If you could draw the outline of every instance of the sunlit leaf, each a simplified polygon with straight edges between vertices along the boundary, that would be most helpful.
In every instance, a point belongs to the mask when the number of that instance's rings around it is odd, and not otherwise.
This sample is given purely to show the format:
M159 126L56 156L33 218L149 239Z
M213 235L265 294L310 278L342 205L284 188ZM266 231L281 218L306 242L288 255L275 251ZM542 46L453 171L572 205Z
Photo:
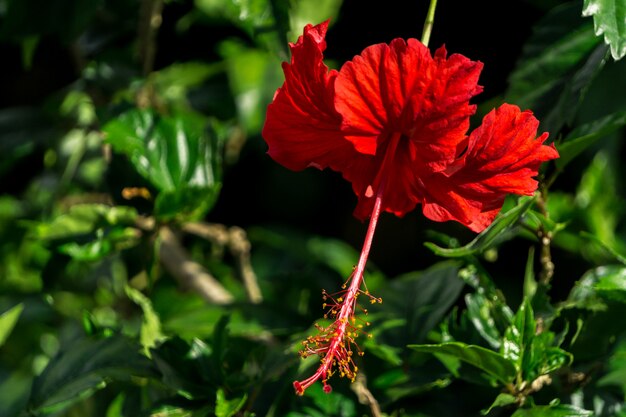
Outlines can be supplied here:
M0 347L4 344L11 333L18 319L24 308L23 304L19 304L0 314Z
M129 225L133 224L137 217L137 213L135 209L131 207L121 206L113 207L100 204L79 204L70 207L68 212L54 218L51 222L38 224L35 230L37 237L44 240L57 240L89 233L100 227L106 226Z
M513 380L516 374L515 367L513 363L500 354L491 350L475 345L469 345L459 342L450 342L434 345L408 345L409 348L418 352L449 355L473 366L493 377L503 384L508 384Z
M239 398L235 398L227 401L224 391L222 389L218 389L216 396L216 400L215 413L216 417L232 417L244 406L248 396L245 395Z
M131 110L110 121L104 128L107 142L111 144L116 151L127 155L137 171L154 185L160 192L156 197L155 210L157 215L165 220L174 218L189 219L199 218L207 212L215 202L221 185L221 157L222 141L217 132L202 118L188 113L172 116L160 116L149 110Z
M489 407L485 410L481 411L481 415L486 415L490 413L494 408L500 407L504 407L516 403L517 399L516 397L510 394L506 393L500 393Z
M536 323L533 311L529 301L525 299L514 317L511 325L505 333L501 349L502 355L513 363L514 363L518 372L527 371L531 368L530 363L532 360L531 353L531 346L535 337L536 327Z
M35 236L53 246L60 252L68 255L77 260L92 261L100 259L115 251L132 247L138 243L139 235L134 227L137 213L134 208L122 206L108 206L100 204L79 204L70 207L68 212L56 217L49 222L37 224L32 230Z
M303 28L308 24L316 24L328 20L333 24L343 2L343 0L301 0L296 2L291 2L289 15L291 32L290 41L295 42L298 36L302 34Z
M619 242L616 235L616 229L622 216L621 212L626 208L623 202L619 197L619 185L617 179L618 168L615 160L604 152L599 152L585 171L577 189L576 198L576 203L580 207L584 222L590 232L606 245L613 246Z
M287 40L287 32L289 27L287 6L286 2L271 0L242 0L238 1L224 0L195 0L195 4L198 9L209 16L226 19L242 29L260 45L284 59L288 57Z
M620 266L608 266L604 267L599 267L592 272L597 280L594 286L595 291L601 296L618 301L626 302L626 267Z
M604 35L604 40L606 44L610 45L612 55L614 60L618 60L622 58L626 55L626 4L621 0L584 0L582 12L583 16L593 16L595 33L598 36Z
M425 246L432 250L436 255L447 257L461 257L483 252L491 247L504 234L506 234L534 203L534 198L526 197L520 199L517 205L505 213L501 213L492 224L479 234L476 238L466 245L458 248L442 248L430 242L426 242Z
M220 51L224 57L229 81L234 97L240 122L248 134L259 134L264 124L266 106L272 99L276 90L281 84L283 80L282 71L278 61L270 54L258 49L254 49L233 41L227 41L221 44Z
M143 319L140 331L140 342L144 349L144 353L149 356L151 348L155 347L158 343L165 339L165 337L161 329L161 324L160 319L154 310L151 301L141 292L127 285L125 291L128 297L135 303L140 306L143 312Z

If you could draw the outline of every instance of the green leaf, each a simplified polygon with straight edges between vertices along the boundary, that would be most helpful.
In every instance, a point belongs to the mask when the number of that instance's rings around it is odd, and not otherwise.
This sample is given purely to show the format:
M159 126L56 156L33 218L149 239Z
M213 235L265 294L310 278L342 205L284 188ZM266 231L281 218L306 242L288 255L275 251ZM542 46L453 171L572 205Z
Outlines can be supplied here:
M28 407L33 413L48 413L61 411L82 398L89 396L94 392L105 387L111 381L129 381L133 376L150 377L157 376L148 359L139 353L140 347L121 336L115 336L102 340L83 339L73 342L52 359L42 373L34 381Z
M184 220L200 218L212 207L216 200L221 186L221 152L223 143L214 125L208 125L204 119L191 113L181 114L170 117L161 117L152 111L135 109L127 112L110 121L104 128L107 140L117 152L127 155L137 171L154 185L159 191L155 204L155 215L164 220L179 218Z
M225 41L220 46L220 54L224 55L229 82L235 101L239 122L244 127L247 134L251 135L260 133L264 123L267 103L271 102L275 92L284 79L279 62L270 54L261 50L248 47L238 42L232 41Z
M166 221L171 219L186 220L192 220L201 219L214 205L219 195L221 184L217 184L212 187L195 187L191 186L183 187L174 191L163 191L159 193L155 201L155 213L159 219Z
M304 396L311 399L316 407L316 409L310 407L306 407L306 412L305 416L309 417L310 416L329 417L333 416L342 417L353 417L357 416L353 396L348 397L338 390L329 395L323 391L322 384L315 384L306 390Z
M5 343L12 331L20 316L22 312L24 307L22 303L16 305L8 310L0 314L0 347Z
M534 255L535 251L533 246L529 250L529 254L527 259L524 277L523 294L525 298L529 299L533 299L537 291L538 284L536 280L533 268L534 268L534 261L535 257Z
M535 335L536 329L536 324L532 308L528 299L525 298L518 311L514 317L511 326L506 330L502 344L501 351L503 356L515 364L517 371L525 374L531 370L532 353L531 348Z
M223 71L223 64L212 64L195 61L189 61L174 64L156 71L150 75L150 79L154 84L156 90L158 91L159 97L164 99L171 103L175 106L181 103L186 103L189 90L199 86L209 78Z
M592 82L604 66L608 57L607 47L599 44L589 56L585 62L567 81L556 103L551 107L549 112L542 119L541 129L554 133L560 132L565 125L571 126L582 102Z
M621 0L584 0L582 15L587 17L593 16L595 32L596 36L604 35L604 40L606 44L610 46L611 52L613 59L617 61L626 55L626 4Z
M161 116L150 110L134 109L122 114L105 125L104 130L107 142L111 144L115 150L128 156L139 173L160 190L175 190L184 185L190 185L202 187L212 186L219 180L212 164L214 157L214 146L205 133L206 124L203 118L187 114L170 117Z
M488 409L480 411L482 415L486 415L490 413L494 408L498 407L502 407L510 405L516 403L517 399L516 397L510 394L504 393L500 393L489 407Z
M291 2L289 15L290 19L290 26L291 32L289 37L294 43L298 36L302 34L305 25L310 24L317 24L329 19L331 23L335 21L344 0L301 0L296 2Z
M380 293L384 303L376 309L390 319L402 319L402 325L389 329L381 329L380 341L385 340L382 336L393 339L388 344L395 346L403 346L409 343L421 342L426 340L426 336L441 320L458 298L464 284L458 276L458 264L451 262L444 262L435 265L427 270L422 272L409 273L392 280L386 288L381 288Z
M622 339L617 346L607 363L608 372L598 380L598 386L618 386L626 396L626 340Z
M594 276L597 280L594 286L595 291L601 296L605 298L626 303L626 267L620 266L608 266L604 267L598 267L593 272Z
M196 7L202 12L213 18L217 17L225 19L242 29L260 45L278 55L284 60L288 58L287 39L287 32L289 27L288 14L284 2L273 0L241 0L237 1L225 0L195 0Z
M501 336L491 312L492 304L482 293L472 293L466 295L465 300L467 307L467 314L472 323L481 336L495 349L499 348L501 344L500 342Z
M571 240L574 240L580 236L580 241L587 240L606 254L611 263L614 262L618 262L626 266L626 256L619 252L614 248L608 244L592 234L587 232L581 232L579 236L571 236ZM582 250L586 249L584 246Z
M14 372L8 375L4 376L0 379L0 416L6 417L21 416L20 411L24 410L26 404L30 393L33 377L28 373L17 371Z
M588 230L607 246L614 246L619 243L617 227L622 217L621 213L624 209L624 205L619 196L618 169L618 162L604 151L596 154L591 163L585 171L578 187L575 200L581 212L582 219L586 224Z
M113 207L100 204L78 204L70 207L68 212L54 218L51 222L38 224L34 230L37 238L48 241L65 239L90 233L99 228L114 226L119 226L134 225L137 215L136 210L131 207L121 206Z
M409 348L419 352L448 355L476 367L497 380L503 384L508 384L515 378L516 372L514 364L499 353L474 345L469 345L459 342L448 342L446 343L431 345L408 345Z
M352 246L345 242L340 240L315 236L307 240L306 245L307 253L307 257L312 257L322 264L326 265L337 272L339 275L345 279L351 275L358 260L359 254ZM366 275L367 284L371 291L383 285L386 282L383 274L378 270L370 265L368 265Z
M525 197L519 199L517 205L507 212L498 216L493 223L476 237L476 238L466 245L458 248L442 248L428 241L424 245L433 251L436 255L447 257L461 257L483 252L493 246L498 239L508 232L521 217L527 212L534 202L534 197Z
M122 206L113 207L100 204L79 204L70 207L67 213L57 216L49 222L37 224L33 229L34 236L52 246L60 252L68 255L75 259L85 261L93 261L101 259L113 252L131 247L138 243L139 237L138 231L133 227L138 214L134 208Z
M567 164L587 148L614 131L626 125L626 111L621 111L609 115L595 121L578 127L569 133L558 147L560 157L556 160L556 164L559 169L563 169Z
M243 395L242 397L229 400L226 399L223 389L218 389L216 396L216 402L215 413L216 417L231 417L235 415L245 404L247 399L247 395Z
M554 93L562 89L566 76L572 72L598 44L598 40L593 35L593 29L591 24L586 24L580 17L580 9L578 4L568 4L561 7L555 8L535 25L532 35L524 46L523 53L516 68L509 78L509 88L506 94L506 101L512 102L523 108L531 108L540 115L547 114L552 108L556 99Z
M555 346L555 334L547 329L537 334L537 324L529 298L525 298L513 319L511 326L506 331L502 343L501 354L515 364L516 370L525 381L533 381L539 376L552 372L571 362L573 358L571 354Z
M162 377L162 382L168 387L174 390L182 397L190 399L214 397L216 386L222 382L213 376L218 372L212 366L212 348L197 338L189 342L184 341L176 336L164 342L156 348L151 350L152 358Z
M585 417L595 414L591 411L582 409L573 405L563 404L551 406L536 406L526 409L518 409L511 417Z
M154 310L150 299L138 290L128 285L125 287L125 291L128 297L136 304L140 306L143 312L143 318L140 333L140 342L144 349L144 352L149 358L150 354L150 349L156 346L159 342L163 341L165 337L161 329L161 323L159 317Z

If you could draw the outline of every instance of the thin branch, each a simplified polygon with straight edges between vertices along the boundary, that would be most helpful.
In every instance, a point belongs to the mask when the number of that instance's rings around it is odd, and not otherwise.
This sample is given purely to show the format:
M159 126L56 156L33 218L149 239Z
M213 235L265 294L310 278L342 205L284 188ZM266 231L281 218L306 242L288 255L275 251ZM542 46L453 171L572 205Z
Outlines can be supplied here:
M182 225L182 230L189 233L205 239L216 245L223 247L227 245L229 240L229 234L227 229L224 225L218 224L199 222L189 222Z
M382 415L378 401L376 399L371 392L367 387L367 383L366 378L363 372L359 372L356 377L355 382L351 384L351 389L357 396L359 403L370 407L372 417L382 417Z
M425 21L423 30L421 42L426 46L428 46L432 29L434 24L434 17L437 4L437 0L430 0L430 4Z
M251 245L244 230L235 226L228 229L224 225L198 222L184 224L182 228L184 231L206 239L221 247L227 246L230 252L237 262L237 266L246 290L248 298L252 303L260 303L263 299L256 274L255 274L251 264L250 253Z
M537 235L541 246L540 251L540 258L541 270L539 278L539 282L544 286L548 286L554 274L555 265L552 261L551 254L551 244L553 235L551 231L546 230L543 223L537 231ZM536 201L542 215L547 219L549 215L546 205L546 190L543 186Z
M233 296L204 268L198 263L193 261L188 254L180 244L177 238L169 227L164 226L159 229L160 248L159 249L160 261L168 271L183 286L191 289L199 294L208 301L215 304L231 304L234 300Z
M142 0L141 5L138 30L139 52L139 56L142 66L143 74L147 75L152 71L156 54L156 36L162 21L163 0Z
M237 261L239 269L248 297L251 302L256 304L261 303L263 299L256 275L252 267L250 255L251 246L245 231L238 227L231 227L229 230L229 249Z

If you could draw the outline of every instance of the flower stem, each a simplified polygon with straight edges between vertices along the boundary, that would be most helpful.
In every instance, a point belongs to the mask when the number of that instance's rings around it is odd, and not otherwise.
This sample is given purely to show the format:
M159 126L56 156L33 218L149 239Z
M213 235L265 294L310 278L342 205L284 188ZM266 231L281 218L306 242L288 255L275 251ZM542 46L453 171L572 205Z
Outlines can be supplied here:
M425 21L422 36L421 42L426 46L428 46L433 25L434 25L434 19L435 11L437 4L437 0L431 0Z
M314 354L322 356L321 364L314 375L302 381L296 381L292 384L297 394L302 395L306 389L316 381L321 379L324 385L324 390L327 394L332 390L326 381L333 373L333 367L337 368L341 375L349 378L354 381L357 370L352 358L353 351L351 346L360 329L354 325L354 315L358 295L362 292L360 288L363 282L363 277L375 231L381 211L383 190L384 186L379 186L360 257L356 267L351 276L350 284L343 297L337 298L341 305L333 325L326 328L321 328L321 334L304 342L306 349L300 354L304 357ZM374 298L365 292L372 302L381 302L381 300Z

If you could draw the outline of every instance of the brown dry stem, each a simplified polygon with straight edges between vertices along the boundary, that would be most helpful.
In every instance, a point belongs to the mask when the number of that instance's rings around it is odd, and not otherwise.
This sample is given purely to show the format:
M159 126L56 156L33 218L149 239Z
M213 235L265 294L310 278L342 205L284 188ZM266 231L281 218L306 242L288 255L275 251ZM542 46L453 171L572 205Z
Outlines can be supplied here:
M236 261L238 270L245 287L249 301L256 304L262 302L263 299L256 275L251 264L250 254L251 246L245 231L241 228L234 226L227 229L224 225L198 222L193 222L182 225L183 231L190 233L208 240L216 245L220 247L227 247Z
M191 259L189 255L181 245L178 239L173 232L168 226L164 226L159 229L159 237L160 241L159 254L161 262L167 270L181 285L194 291L201 295L206 300L214 304L231 304L234 300L233 296L204 268L199 264Z
M356 377L355 381L351 385L351 389L355 393L360 404L366 405L370 407L372 417L382 417L381 409L378 402L371 392L367 386L367 381L364 372L359 372Z

